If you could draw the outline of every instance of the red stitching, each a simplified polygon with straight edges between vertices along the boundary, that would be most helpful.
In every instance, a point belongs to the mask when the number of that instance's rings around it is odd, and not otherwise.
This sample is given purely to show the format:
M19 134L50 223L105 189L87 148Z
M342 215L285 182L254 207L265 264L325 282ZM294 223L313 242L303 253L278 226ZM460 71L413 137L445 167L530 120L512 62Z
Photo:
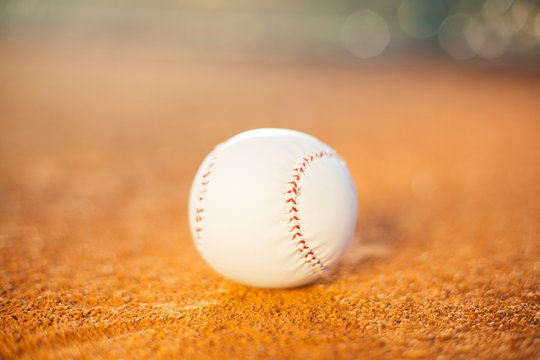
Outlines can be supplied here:
M199 188L198 201L196 211L195 221L197 225L195 229L196 235L196 244L199 249L202 241L202 236L203 228L202 224L205 217L201 214L206 211L203 203L209 182L209 176L211 175L213 168L215 164L216 157L213 152L210 156L210 162L204 172L202 176L200 190Z
M299 218L296 216L294 216L289 219L289 223L293 222L294 221L299 221Z
M301 231L300 219L298 216L299 211L296 206L301 191L301 177L305 176L305 171L310 164L316 159L321 159L325 157L338 157L334 152L321 151L317 153L309 154L302 158L302 164L292 170L291 180L286 184L290 187L286 192L287 196L285 203L288 209L290 215L288 224L292 224L291 233L291 240L295 241L299 254L305 254L302 258L308 266L309 265L317 271L328 272L327 268L316 255L314 251L308 246L305 238ZM203 205L209 182L209 178L215 165L216 156L213 152L210 156L210 162L202 176L201 185L197 199L198 203L196 209L195 221L197 225L195 228L197 247L201 246L203 228L204 216L201 216L206 209Z
M289 219L289 224L293 225L290 231L292 233L291 240L295 241L299 254L305 254L303 257L304 261L318 271L327 272L328 270L319 259L311 248L307 245L306 240L301 232L301 226L299 218L297 215L299 212L296 206L300 193L300 184L301 178L309 165L316 159L321 159L325 157L336 157L337 155L330 151L323 151L315 153L309 154L302 158L303 161L300 166L292 169L291 181L288 181L289 189L284 193L288 195L285 201L289 214L294 214Z

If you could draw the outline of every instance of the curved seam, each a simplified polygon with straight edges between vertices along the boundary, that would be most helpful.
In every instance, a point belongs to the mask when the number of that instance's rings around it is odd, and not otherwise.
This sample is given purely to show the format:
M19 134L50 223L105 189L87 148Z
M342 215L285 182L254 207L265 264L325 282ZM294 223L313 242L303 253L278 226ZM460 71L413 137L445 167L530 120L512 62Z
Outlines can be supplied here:
M202 244L203 240L203 233L204 229L203 225L207 210L205 205L206 195L210 181L210 176L212 172L215 165L216 157L215 151L209 155L209 164L205 169L202 176L199 191L197 195L197 200L195 210L195 240L196 246L200 253L203 254L203 248Z
M290 239L295 242L295 246L298 250L299 255L307 265L310 265L313 270L326 274L328 269L314 251L308 244L306 239L302 233L301 222L301 218L297 206L298 198L301 192L301 181L305 174L306 169L313 161L327 157L335 157L336 153L329 151L320 151L322 152L311 153L301 158L302 162L296 168L292 169L292 176L287 184L289 187L285 194L287 195L285 202L288 210L290 229Z
M308 154L302 158L302 163L292 170L292 176L287 184L289 187L285 193L287 196L285 200L285 204L288 210L290 230L290 239L295 242L295 246L298 250L298 254L307 265L310 265L313 270L326 274L328 269L314 251L308 244L302 232L300 215L297 206L298 198L301 192L301 180L304 176L307 168L314 160L329 157L335 157L336 153L329 151L322 151ZM195 241L197 249L203 254L203 235L204 229L203 225L206 217L206 195L210 181L210 176L214 168L217 157L215 153L211 153L209 163L205 169L202 176L195 209Z

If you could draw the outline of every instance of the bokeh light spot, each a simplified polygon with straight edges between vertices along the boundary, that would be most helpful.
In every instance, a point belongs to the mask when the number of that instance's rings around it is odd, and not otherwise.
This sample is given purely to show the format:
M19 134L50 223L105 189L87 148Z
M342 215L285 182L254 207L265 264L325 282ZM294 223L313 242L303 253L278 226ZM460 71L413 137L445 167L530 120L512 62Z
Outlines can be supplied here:
M403 0L398 9L397 20L402 29L409 35L416 38L428 38L436 35L439 25L445 19L447 10L444 2L429 0Z
M534 31L537 38L538 42L540 42L540 13L538 13L535 18L534 25Z
M371 10L362 10L349 15L343 26L341 35L344 46L352 53L356 56L362 58L371 58L380 55L386 48L390 40L390 32L387 21L377 13Z
M470 26L472 21L470 17L464 14L457 14L449 17L444 21L439 30L438 38L440 46L452 57L459 60L463 60L471 58L475 56L476 52L470 47L469 42L466 37L466 31Z
M478 19L473 19L466 28L465 33L465 37L468 44L472 50L476 53L478 53L484 44L486 36L483 26L480 23Z
M513 0L487 0L484 4L484 9L491 12L499 13L503 13L505 12L512 6Z

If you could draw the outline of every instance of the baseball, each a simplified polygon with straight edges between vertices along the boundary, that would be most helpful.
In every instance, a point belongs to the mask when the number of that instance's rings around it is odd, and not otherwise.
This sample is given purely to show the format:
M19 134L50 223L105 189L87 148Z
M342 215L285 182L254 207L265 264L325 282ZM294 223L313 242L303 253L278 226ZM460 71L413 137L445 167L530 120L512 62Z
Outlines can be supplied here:
M282 129L257 129L241 133L218 145L203 161L194 178L189 199L189 217L192 235L196 246L202 256L214 270L228 278L246 285L269 288L283 288L303 285L311 282L324 275L335 266L344 254L351 240L355 227L357 208L357 197L354 182L344 162L332 148L311 136L297 131Z

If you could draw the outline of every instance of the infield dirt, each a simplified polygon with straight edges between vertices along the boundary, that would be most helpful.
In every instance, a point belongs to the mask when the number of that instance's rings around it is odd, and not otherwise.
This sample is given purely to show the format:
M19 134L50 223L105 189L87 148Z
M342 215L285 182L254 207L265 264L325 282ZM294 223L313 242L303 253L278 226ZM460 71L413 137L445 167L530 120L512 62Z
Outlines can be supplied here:
M430 359L511 358L537 358L540 351L540 127L540 75L465 67L434 61L371 64L355 67L199 63L138 52L78 52L60 47L18 47L2 43L0 71L0 358L76 358L315 359L426 358ZM340 265L328 279L298 289L268 290L240 286L214 273L196 253L187 222L187 196L196 168L213 146L238 132L257 127L285 127L309 133L334 147L348 164L358 189L359 209L357 229L351 247Z

